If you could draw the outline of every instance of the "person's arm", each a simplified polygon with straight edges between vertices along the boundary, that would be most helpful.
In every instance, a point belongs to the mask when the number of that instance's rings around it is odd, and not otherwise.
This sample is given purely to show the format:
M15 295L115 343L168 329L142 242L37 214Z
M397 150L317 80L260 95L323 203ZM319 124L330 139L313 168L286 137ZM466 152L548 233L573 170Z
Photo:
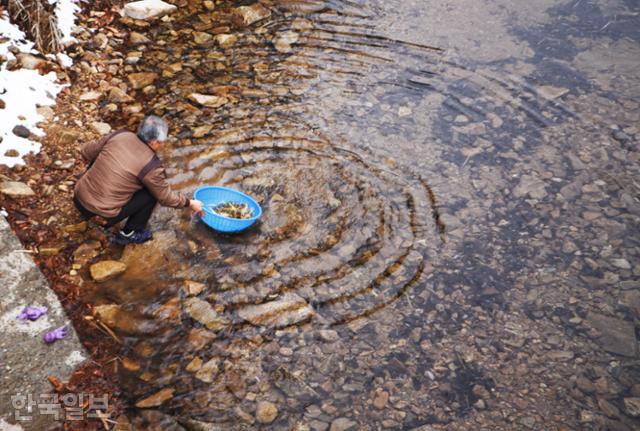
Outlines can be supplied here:
M106 143L111 137L111 133L95 141L90 142L85 144L81 147L80 152L83 157L86 161L90 163L94 161Z
M172 190L166 179L166 175L162 166L157 166L149 171L142 179L143 184L162 206L177 208L185 208L191 206L188 198L181 194Z

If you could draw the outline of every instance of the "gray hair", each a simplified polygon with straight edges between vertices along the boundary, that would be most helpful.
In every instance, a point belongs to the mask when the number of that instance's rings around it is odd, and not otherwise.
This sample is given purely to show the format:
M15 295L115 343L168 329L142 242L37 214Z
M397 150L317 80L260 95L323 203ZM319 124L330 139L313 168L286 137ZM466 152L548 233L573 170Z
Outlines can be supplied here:
M140 140L147 144L155 140L162 142L167 139L168 131L168 123L160 117L152 115L144 117L137 130L137 135Z

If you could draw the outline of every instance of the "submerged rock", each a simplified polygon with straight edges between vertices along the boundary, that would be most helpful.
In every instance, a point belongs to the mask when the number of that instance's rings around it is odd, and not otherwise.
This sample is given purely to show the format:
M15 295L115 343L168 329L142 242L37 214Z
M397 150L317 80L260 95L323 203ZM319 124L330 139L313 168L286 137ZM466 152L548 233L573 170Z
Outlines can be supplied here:
M185 306L188 313L193 319L203 324L204 326L213 331L218 331L227 327L230 322L224 317L219 315L208 302L192 296L185 301Z
M213 382L215 376L219 370L218 362L219 362L217 358L212 358L212 359L203 364L196 373L195 377L206 383L210 383Z
M306 320L312 316L314 312L310 305L301 297L293 293L286 293L278 299L261 304L248 306L238 311L238 316L254 325L258 326L281 327L291 325Z
M116 277L126 271L127 266L124 263L116 261L108 260L106 261L102 261L91 265L90 270L91 275L94 280L98 282L102 282Z
M299 37L298 33L289 31L279 34L274 43L274 45L277 51L284 53L291 51L291 45L297 42Z
M265 424L269 424L273 422L276 418L279 412L275 404L267 401L261 401L257 403L256 412L256 418L260 423Z
M357 423L347 418L342 417L334 420L331 424L330 431L348 431L355 430L357 426Z
M108 326L113 327L117 319L117 315L120 307L116 304L107 304L103 305L100 305L93 307L94 313L99 316L100 319Z
M624 398L624 404L626 412L631 416L636 417L640 417L640 398L636 397L632 397L634 398Z
M189 296L196 296L202 292L206 288L205 284L189 280L184 280L183 289L186 295Z
M177 10L176 6L170 4L160 0L142 0L140 1L132 2L125 5L123 9L123 14L131 19L146 20L156 18L167 14Z
M174 389L172 388L165 388L151 396L142 400L138 401L135 405L136 407L141 408L157 407L173 397Z
M587 317L587 320L593 328L597 329L601 334L598 340L599 344L607 351L620 355L632 357L636 355L637 351L637 342L633 322L627 321L590 312Z

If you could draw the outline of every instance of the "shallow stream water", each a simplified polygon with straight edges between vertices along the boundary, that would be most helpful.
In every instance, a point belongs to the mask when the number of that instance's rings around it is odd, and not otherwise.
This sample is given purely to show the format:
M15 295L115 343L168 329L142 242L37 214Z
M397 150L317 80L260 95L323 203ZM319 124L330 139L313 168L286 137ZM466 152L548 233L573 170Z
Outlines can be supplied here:
M589 295L597 278L605 290L640 277L637 230L640 215L637 142L640 135L640 9L634 0L298 1L270 1L271 17L244 30L228 25L229 4L218 5L213 13L194 1L148 32L153 42L145 49L130 47L128 57L139 57L136 68L163 74L153 90L142 96L150 110L171 120L175 140L161 154L174 187L190 195L199 185L214 184L237 188L257 198L265 210L262 221L245 233L226 237L172 209L158 209L152 221L156 241L123 250L129 269L120 279L87 290L93 304L118 304L116 332L123 342L122 381L134 400L171 388L159 410L176 417L225 424L226 429L252 428L257 401L270 400L279 410L271 429L324 428L340 417L358 424L358 429L409 429L428 424L449 424L468 414L481 396L472 387L506 393L527 384L499 382L500 338L526 334L526 319L547 319L571 336L576 331L566 323L579 309L557 316L544 307ZM197 32L234 33L239 39L224 50L214 41L193 41ZM207 108L191 101L192 92L219 96L221 107Z

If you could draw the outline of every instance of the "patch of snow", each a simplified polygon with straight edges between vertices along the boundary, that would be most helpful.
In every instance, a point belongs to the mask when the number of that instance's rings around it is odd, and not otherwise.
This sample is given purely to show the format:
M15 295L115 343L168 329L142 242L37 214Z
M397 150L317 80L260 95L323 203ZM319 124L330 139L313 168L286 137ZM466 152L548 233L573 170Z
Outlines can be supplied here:
M6 217L8 217L8 213L5 208L0 208L0 215Z
M70 367L74 367L85 360L86 359L82 354L80 351L75 350L74 352L73 350L65 360L65 364Z
M7 62L16 58L8 49L12 45L16 47L22 52L37 53L33 48L34 44L26 39L25 34L10 22L6 12L1 12L0 17L0 32L6 40L0 43L0 55L4 55L9 60L0 66L0 99L5 103L5 108L0 110L0 164L4 164L10 167L24 163L23 157L30 152L39 152L40 144L25 138L17 137L12 131L15 126L20 125L25 126L34 136L43 136L44 132L35 125L45 119L37 113L36 106L49 106L54 105L56 96L66 85L58 84L56 75L53 71L45 75L41 75L35 70L20 69L11 71L7 69ZM8 150L16 150L19 156L13 157L4 156Z
M62 67L67 68L73 65L73 60L67 55L63 53L58 53L56 56L58 62Z
M76 42L76 39L71 35L74 31L75 27L76 18L75 14L81 10L74 0L49 0L49 4L55 4L55 13L58 24L58 28L62 36L61 42L65 45L72 42Z

